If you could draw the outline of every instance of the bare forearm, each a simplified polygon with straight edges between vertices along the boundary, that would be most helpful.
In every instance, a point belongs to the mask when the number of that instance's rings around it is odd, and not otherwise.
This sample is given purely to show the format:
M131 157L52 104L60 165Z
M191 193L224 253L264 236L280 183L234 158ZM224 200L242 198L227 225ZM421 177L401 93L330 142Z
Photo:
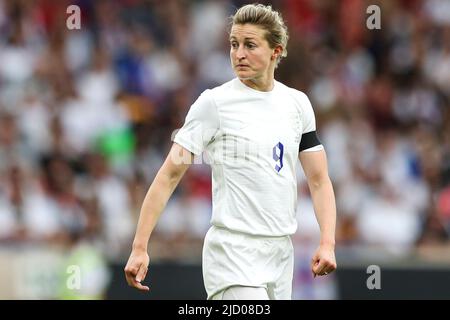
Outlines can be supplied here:
M335 198L331 180L327 177L319 181L310 183L309 186L314 206L316 217L320 227L321 235L321 244L335 245L336 212Z
M158 174L149 189L146 195L141 208L140 214L135 237L133 244L133 249L147 250L147 247L150 236L160 216L166 205L168 200L179 182L179 179L169 177L163 174Z

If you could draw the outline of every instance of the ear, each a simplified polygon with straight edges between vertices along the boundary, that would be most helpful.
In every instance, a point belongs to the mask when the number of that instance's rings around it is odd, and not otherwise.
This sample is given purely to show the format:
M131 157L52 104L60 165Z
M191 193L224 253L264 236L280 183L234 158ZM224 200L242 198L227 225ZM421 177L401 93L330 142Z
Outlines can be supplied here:
M283 49L279 44L278 46L277 46L273 49L272 60L275 60L282 55Z

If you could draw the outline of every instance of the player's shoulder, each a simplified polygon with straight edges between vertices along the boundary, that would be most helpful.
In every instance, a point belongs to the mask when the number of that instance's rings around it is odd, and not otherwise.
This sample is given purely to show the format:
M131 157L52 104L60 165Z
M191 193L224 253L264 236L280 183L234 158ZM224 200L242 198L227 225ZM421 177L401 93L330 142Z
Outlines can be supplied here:
M217 106L222 104L222 103L230 100L237 96L238 92L236 90L236 77L234 79L212 88L207 89L202 92L202 96L203 96L211 102Z
M198 104L206 106L214 106L216 109L219 102L232 96L229 91L233 89L233 80L224 83L218 86L204 89L200 94L196 102Z
M295 88L290 87L282 82L276 81L278 87L282 90L287 94L288 94L300 102L304 101L305 100L309 100L307 94L302 91Z
M290 87L282 83L277 81L277 85L283 97L289 97L289 99L296 107L300 113L306 112L307 113L311 112L312 107L309 99L307 95L307 94L302 91L295 88Z
M236 78L235 78L222 84L207 90L209 91L209 93L216 96L221 95L225 95L229 94L229 92L235 88L235 84Z

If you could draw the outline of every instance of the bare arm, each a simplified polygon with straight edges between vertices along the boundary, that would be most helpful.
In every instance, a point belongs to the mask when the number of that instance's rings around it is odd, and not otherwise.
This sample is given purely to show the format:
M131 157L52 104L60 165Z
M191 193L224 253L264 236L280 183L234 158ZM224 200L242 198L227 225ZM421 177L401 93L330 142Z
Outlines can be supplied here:
M147 250L149 240L159 218L173 192L192 162L193 156L190 152L179 145L174 143L165 161L157 174L146 195L141 208L139 219L130 257L124 270L128 284L141 290L149 291L148 287L142 286L140 282L145 278L149 261Z
M313 202L315 214L320 227L321 236L319 247L314 256L312 262L312 272L316 275L326 275L336 269L336 262L334 252L335 244L336 210L335 197L331 181L328 174L328 168L325 150L312 152L301 152L299 156L300 161L305 173Z

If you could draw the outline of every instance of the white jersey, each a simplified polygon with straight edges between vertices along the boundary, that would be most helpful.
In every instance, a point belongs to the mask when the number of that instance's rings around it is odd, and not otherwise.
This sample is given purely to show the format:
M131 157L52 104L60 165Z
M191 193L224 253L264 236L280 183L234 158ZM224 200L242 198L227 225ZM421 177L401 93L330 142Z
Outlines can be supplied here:
M212 168L212 193L213 210L211 223L215 226L254 235L271 236L281 236L293 234L297 228L296 212L297 204L297 183L296 166L302 138L305 134L316 133L315 116L309 100L305 94L275 81L273 90L269 92L254 90L236 78L216 88L205 90L191 107L181 128L172 140L194 154L199 155L204 151ZM317 140L303 148L306 152L324 149Z

